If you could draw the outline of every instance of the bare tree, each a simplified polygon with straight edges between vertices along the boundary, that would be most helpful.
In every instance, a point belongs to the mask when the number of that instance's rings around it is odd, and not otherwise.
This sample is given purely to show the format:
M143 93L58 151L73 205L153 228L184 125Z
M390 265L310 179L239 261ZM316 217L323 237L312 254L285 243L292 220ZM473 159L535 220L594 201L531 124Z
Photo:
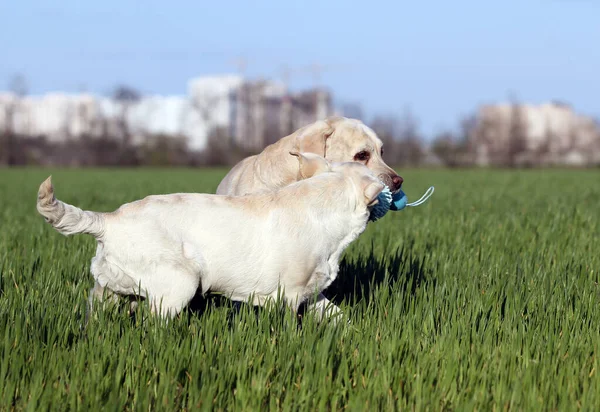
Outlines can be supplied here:
M461 119L459 123L458 130L456 134L450 131L445 131L439 134L434 138L432 146L432 151L446 166L450 167L469 166L473 164L474 160L473 145L473 139L476 133L477 120L475 116L469 115Z
M264 129L263 140L261 150L266 146L279 140L280 138L290 133L284 133L284 122L288 119L282 118L282 112L284 103L282 99L276 97L274 98L264 98Z
M202 121L206 124L207 128L209 128L212 126L214 110L220 99L220 96L213 94L203 93L201 97L196 97L192 99L192 105L193 107L199 115Z
M457 152L456 154L458 165L465 166L473 165L475 160L475 151L472 143L472 139L476 132L477 124L477 118L473 113L462 117L459 123L459 132L457 144Z
M398 164L400 161L399 151L400 147L397 138L399 134L400 127L398 118L392 115L377 115L369 125L382 141L384 150L384 157L387 163L392 164Z
M72 126L75 115L75 109L71 106L70 102L66 102L64 117L63 119L62 132L65 141L69 142L73 140Z
M388 163L400 165L408 165L415 166L421 164L425 156L425 152L422 143L422 138L418 130L418 122L409 109L405 109L401 117L393 114L383 115L379 115L374 118L370 125L382 141L384 145L384 157Z
M233 126L236 130L232 132L237 134L237 142L233 140L231 128L220 126L215 123L213 119L215 107L224 96L205 94L202 99L196 99L194 106L207 126L209 132L206 147L201 156L201 163L209 166L224 165L232 165L248 155L254 154L262 150L269 133L274 133L271 127L276 123L274 118L267 122L266 112L269 108L264 98L264 82L259 81L254 83L246 83L236 90L233 100L234 107Z
M14 96L9 96L4 106L4 120L5 126L0 137L0 164L12 165L18 162L16 158L18 149L18 138L15 125L15 117L16 113L19 109L22 100L28 92L28 88L26 78L21 74L16 74L8 81L8 89Z
M264 97L266 82L262 80L249 83L245 83L238 91L237 98L238 103L239 117L240 124L237 131L237 141L235 145L244 150L251 151L257 151L262 150L266 137L265 123L266 103Z
M470 114L461 118L459 123L460 139L464 141L469 141L476 129L477 123L477 119L474 114Z
M591 149L591 164L596 167L600 167L600 118L594 118L595 131L595 135L594 142Z
M225 151L231 151L234 158L239 153L253 153L262 150L269 139L273 139L275 134L279 134L279 119L268 117L274 113L270 104L275 104L275 109L281 105L265 98L265 88L268 84L264 81L260 80L254 82L242 84L231 97L233 108L232 124L228 128L217 125L213 118L216 106L226 97L220 94L213 94L205 93L199 98L194 99L193 105L207 127L208 133L208 139L206 153L215 158L207 161L211 164L216 164L217 159L225 159L224 155L217 155Z
M399 159L401 164L414 166L421 164L424 157L424 150L422 144L422 138L418 130L418 122L416 118L412 113L408 107L404 111L400 120L400 129L398 137L401 149L399 152L400 157Z
M7 98L3 105L4 116L4 125L3 129L0 134L0 165L7 165L11 163L9 161L11 156L12 142L12 135L14 131L14 103Z
M294 108L294 98L288 92L283 98L281 104L280 130L280 137L282 137L293 133L295 129Z
M568 134L568 141L567 146L565 152L569 152L576 149L578 144L579 136L579 132L577 126L571 122L569 125Z
M112 93L112 98L120 105L120 112L118 120L118 129L125 146L129 146L131 143L131 134L129 128L128 118L131 107L141 99L141 94L135 89L129 86L123 85L118 85Z
M232 159L233 151L231 146L228 141L228 133L224 128L218 127L214 127L208 136L206 148L202 155L202 164L209 166L215 166L228 165L236 162Z
M556 140L554 131L549 122L546 120L545 126L544 137L542 141L535 149L533 154L535 163L539 165L548 163L552 160L549 156L551 153L551 148L554 141Z
M505 157L505 145L502 138L504 121L500 113L493 107L482 107L479 111L475 125L469 139L470 144L469 147L476 163L480 165L497 165L502 164Z
M155 166L184 166L189 164L189 152L186 139L182 136L178 136L159 134L155 134L149 136L142 148L141 162L146 165Z
M205 128L207 135L207 143L205 151L206 153L210 154L214 153L215 159L221 159L220 152L224 146L230 147L230 144L228 133L224 130L217 127L214 120L214 114L217 106L220 102L222 96L216 93L210 93L205 91L201 95L193 96L191 102L192 106L199 117ZM213 163L213 160L208 161Z
M9 81L8 86L8 90L9 90L18 97L21 98L27 95L29 90L27 81L23 74L15 74Z
M457 140L455 136L449 131L444 131L436 136L433 141L431 150L441 161L445 166L451 167L455 167L459 165L459 161L457 157Z
M512 167L517 166L519 158L519 156L527 150L527 127L526 120L523 115L523 109L516 99L512 99L509 130L508 141L506 152L506 165Z

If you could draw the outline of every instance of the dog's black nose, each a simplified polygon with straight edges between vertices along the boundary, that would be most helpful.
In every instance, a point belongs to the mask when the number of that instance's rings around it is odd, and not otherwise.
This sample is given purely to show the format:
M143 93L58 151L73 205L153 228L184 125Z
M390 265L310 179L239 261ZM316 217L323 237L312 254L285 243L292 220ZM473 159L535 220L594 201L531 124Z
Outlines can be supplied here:
M394 186L394 190L399 190L403 182L403 178L397 175L392 178L392 182Z

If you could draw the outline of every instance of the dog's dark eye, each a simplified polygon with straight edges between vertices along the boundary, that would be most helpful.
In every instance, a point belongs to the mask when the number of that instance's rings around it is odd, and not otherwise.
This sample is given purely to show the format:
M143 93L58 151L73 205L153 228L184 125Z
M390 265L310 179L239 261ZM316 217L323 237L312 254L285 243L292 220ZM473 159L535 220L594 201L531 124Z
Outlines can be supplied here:
M361 151L354 156L354 160L357 161L368 161L370 157L370 156L369 152L365 151Z
M383 156L384 152L383 146L380 151L380 155Z

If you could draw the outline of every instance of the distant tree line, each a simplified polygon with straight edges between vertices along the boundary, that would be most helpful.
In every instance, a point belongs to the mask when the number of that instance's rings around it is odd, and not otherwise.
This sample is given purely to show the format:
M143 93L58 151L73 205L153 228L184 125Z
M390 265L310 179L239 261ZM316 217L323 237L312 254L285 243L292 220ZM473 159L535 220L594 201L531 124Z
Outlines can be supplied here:
M65 125L64 139L57 143L49 141L46 136L27 136L16 134L13 122L15 108L9 105L4 108L5 127L0 132L0 165L8 166L37 165L91 166L231 166L245 157L259 152L264 147L248 146L242 147L233 140L226 128L214 127L210 130L206 147L201 151L191 151L184 136L146 133L134 143L128 126L127 117L132 105L141 98L140 93L131 87L117 86L112 93L112 99L119 103L120 110L115 119L99 121L100 134L71 136ZM403 167L432 166L451 167L468 167L475 164L478 146L485 145L492 166L512 167L540 165L539 160L549 153L551 141L556 140L549 129L545 141L533 151L527 149L527 128L520 105L514 99L510 109L509 120L493 118L477 118L473 115L464 117L455 129L442 132L427 143L420 131L417 119L408 108L399 114L377 115L369 121L362 120L372 128L384 143L384 159L390 164ZM10 89L16 95L21 97L27 94L27 84L23 76L16 76L10 83ZM210 110L213 105L208 99L205 105L194 104L195 109L204 121L209 125ZM265 128L265 134L270 137L264 141L264 145L271 143L281 134L293 132L279 129L269 130L269 124ZM356 117L362 117L361 107L349 105ZM570 146L575 147L575 131L569 138ZM247 127L258 127L248 120Z

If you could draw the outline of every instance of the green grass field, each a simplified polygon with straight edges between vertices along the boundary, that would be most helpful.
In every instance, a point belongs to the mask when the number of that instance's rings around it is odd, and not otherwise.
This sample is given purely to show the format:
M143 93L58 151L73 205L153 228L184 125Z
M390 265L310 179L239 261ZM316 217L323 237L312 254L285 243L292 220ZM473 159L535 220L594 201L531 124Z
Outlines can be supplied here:
M405 190L414 201L430 185L436 185L435 195L424 206L390 214L370 227L345 253L337 282L327 291L353 321L350 326L319 325L305 316L299 328L297 319L286 311L254 310L246 305L234 305L223 299L198 299L173 322L166 324L148 316L148 308L142 304L132 319L124 306L99 308L85 330L79 330L88 292L93 283L88 267L96 245L90 236L63 237L46 224L34 209L38 184L52 172L58 198L86 209L110 212L121 204L150 194L187 191L213 192L225 171L177 170L0 170L0 410L121 410L230 409L337 410L413 409L418 410L598 410L600 406L600 171L404 171Z

